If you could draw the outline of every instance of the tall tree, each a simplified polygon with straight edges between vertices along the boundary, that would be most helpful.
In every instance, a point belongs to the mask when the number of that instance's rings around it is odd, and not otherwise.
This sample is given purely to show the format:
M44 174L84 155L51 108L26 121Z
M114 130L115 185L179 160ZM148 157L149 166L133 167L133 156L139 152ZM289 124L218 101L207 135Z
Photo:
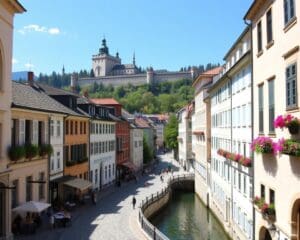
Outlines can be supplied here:
M176 117L173 113L169 118L169 120L165 128L164 133L164 139L166 146L174 151L174 158L177 159L178 147L178 142L177 138L178 134L178 122Z

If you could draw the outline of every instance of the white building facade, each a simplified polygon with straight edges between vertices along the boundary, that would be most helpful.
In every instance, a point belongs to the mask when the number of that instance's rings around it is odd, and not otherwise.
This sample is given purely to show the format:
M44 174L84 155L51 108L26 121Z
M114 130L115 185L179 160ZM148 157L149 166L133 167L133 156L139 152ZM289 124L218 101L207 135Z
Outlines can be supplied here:
M116 176L116 141L115 126L115 122L111 121L107 121L94 119L91 123L90 142L90 179L93 184L93 189L99 190L104 188L114 183Z
M280 145L279 152L271 153L255 151L254 156L254 165L255 231L255 239L300 240L300 180L299 147L299 124L296 124L295 132L284 122L281 129L274 126L274 120L280 116L284 118L288 116L299 119L300 115L299 107L300 101L299 89L300 59L299 47L300 43L300 29L298 19L300 15L300 2L295 0L287 0L283 1L256 1L252 4L245 17L246 20L251 21L253 41L253 124L254 138L261 137Z
M251 70L250 37L250 31L247 27L226 55L224 59L226 63L223 71L218 77L214 78L213 84L210 90L211 106L211 152L212 156L211 169L211 181L212 200L210 206L221 221L228 232L233 239L253 239L253 219L252 196L253 186L250 146L252 140L251 105Z
M52 155L50 157L49 169L50 191L50 195L49 197L51 202L55 200L57 198L58 194L58 188L52 185L51 181L52 181L63 176L63 170L64 165L63 158L64 134L64 119L65 115L59 114L52 114L50 117L50 127L49 131L50 135L50 144L52 145L53 151Z
M131 124L130 133L130 160L134 165L137 168L136 171L141 171L143 167L143 129L137 127L133 124Z

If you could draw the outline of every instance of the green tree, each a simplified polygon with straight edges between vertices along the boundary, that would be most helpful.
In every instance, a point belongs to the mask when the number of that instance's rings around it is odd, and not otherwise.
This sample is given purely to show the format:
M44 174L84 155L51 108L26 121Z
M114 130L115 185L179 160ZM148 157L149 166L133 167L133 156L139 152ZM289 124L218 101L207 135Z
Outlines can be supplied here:
M143 138L143 163L145 164L150 163L153 159L153 154L150 149L147 143L145 136Z
M169 122L167 124L165 128L164 135L164 140L168 148L174 150L174 158L177 159L178 146L178 142L177 138L178 134L178 122L176 117L173 113L169 118Z

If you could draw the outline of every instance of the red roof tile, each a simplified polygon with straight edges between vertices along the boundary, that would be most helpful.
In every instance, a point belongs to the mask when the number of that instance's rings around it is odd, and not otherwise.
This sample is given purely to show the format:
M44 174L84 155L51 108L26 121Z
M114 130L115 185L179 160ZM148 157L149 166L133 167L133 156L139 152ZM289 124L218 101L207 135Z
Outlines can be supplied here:
M142 118L135 118L135 123L139 126L137 127L145 128L149 128L150 126L147 121Z
M208 75L216 75L220 73L223 68L222 66L218 67L217 67L204 72L201 74Z
M114 99L112 98L98 98L96 99L90 99L90 101L96 104L103 105L122 105Z

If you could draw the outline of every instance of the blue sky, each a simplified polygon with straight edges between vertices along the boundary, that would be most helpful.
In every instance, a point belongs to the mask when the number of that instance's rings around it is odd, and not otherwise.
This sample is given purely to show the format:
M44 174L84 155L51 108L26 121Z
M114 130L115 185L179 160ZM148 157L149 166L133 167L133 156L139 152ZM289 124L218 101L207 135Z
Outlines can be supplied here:
M91 56L97 53L104 35L107 41L110 53L114 55L118 50L123 63L131 63L134 50L135 52L137 65L145 68L151 66L155 69L179 70L183 66L205 64L209 62L221 63L225 54L245 27L243 17L253 0L208 0L109 0L19 0L27 10L26 14L16 15L14 25L13 71L32 70L37 74L41 73L50 73L54 71L61 71L63 64L67 73L83 69L91 70Z

